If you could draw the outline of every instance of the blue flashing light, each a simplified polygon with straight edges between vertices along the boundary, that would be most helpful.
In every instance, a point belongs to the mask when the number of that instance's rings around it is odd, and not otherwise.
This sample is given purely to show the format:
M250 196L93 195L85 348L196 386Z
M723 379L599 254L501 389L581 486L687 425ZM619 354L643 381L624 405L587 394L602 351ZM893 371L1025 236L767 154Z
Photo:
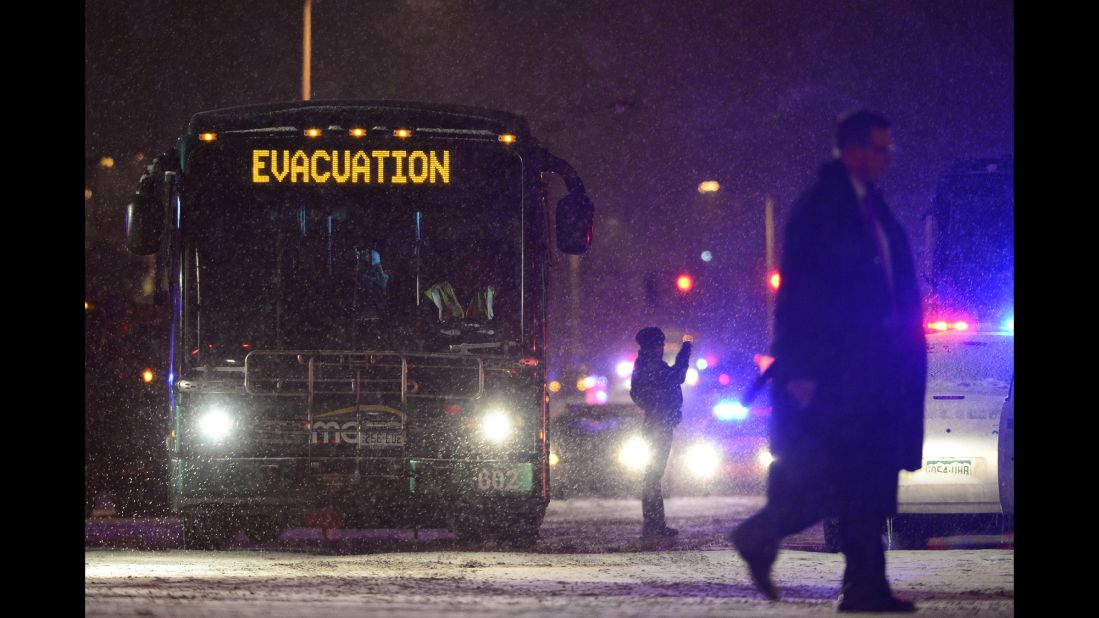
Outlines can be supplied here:
M724 400L717 403L713 408L713 415L718 419L722 421L744 421L748 416L750 410L738 401L732 400Z
M1015 317L1011 316L1005 320L1003 324L1003 328L1007 331L1014 332L1014 318Z
M700 371L707 369L709 365L706 359L701 358L696 361L696 368Z

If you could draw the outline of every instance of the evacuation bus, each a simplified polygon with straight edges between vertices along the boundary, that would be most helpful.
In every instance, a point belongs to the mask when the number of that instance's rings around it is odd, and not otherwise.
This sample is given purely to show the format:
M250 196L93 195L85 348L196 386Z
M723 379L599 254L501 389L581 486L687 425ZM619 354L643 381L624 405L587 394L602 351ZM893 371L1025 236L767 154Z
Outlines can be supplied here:
M580 179L570 165L539 146L522 116L480 108L395 102L314 101L240 107L197 113L176 146L156 159L140 180L126 216L126 244L133 253L156 256L162 297L172 315L164 427L170 470L171 507L183 522L185 547L218 548L243 530L256 541L276 539L283 527L449 527L461 540L493 539L525 545L535 541L550 496L548 411L545 378L547 280L552 236L563 253L581 254L590 247L594 212ZM568 188L551 217L543 174L556 174Z

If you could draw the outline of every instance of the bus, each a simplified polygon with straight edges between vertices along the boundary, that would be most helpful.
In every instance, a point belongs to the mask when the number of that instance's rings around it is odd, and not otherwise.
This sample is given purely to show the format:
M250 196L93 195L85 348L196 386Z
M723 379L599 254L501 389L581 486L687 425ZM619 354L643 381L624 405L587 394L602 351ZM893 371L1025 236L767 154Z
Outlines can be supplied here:
M550 497L548 404L545 376L548 274L554 241L563 254L583 254L591 245L594 211L581 179L569 164L541 147L521 115L471 107L398 102L309 101L228 108L195 114L181 139L146 169L126 213L126 245L135 254L155 255L161 298L171 314L163 424L148 431L163 431L168 452L171 509L182 521L185 548L221 548L242 531L258 542L274 541L285 527L448 527L460 540L534 543ZM567 191L550 216L547 180L558 175Z

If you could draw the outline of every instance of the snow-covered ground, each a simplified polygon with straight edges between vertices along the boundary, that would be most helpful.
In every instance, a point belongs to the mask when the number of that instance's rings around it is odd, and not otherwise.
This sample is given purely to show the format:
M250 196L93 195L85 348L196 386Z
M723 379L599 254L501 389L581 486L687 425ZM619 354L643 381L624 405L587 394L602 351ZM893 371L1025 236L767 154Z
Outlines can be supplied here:
M777 604L760 598L750 584L744 564L729 547L722 534L761 504L759 497L670 498L667 505L669 524L681 528L681 539L664 547L639 544L640 501L589 499L551 503L538 545L531 551L502 551L493 547L461 547L446 531L412 531L342 531L337 538L325 540L318 530L295 529L285 532L280 543L257 551L240 538L240 548L222 552L122 550L136 534L154 539L150 546L174 547L178 524L170 520L155 522L90 521L86 526L88 545L107 544L114 548L85 550L85 608L87 616L300 616L304 615L467 616L803 616L832 614L843 567L843 555L801 550L819 544L819 529L791 537L775 566L775 578L785 597ZM916 601L925 616L1014 616L1014 550L992 549L897 551L887 553L889 574L898 595Z

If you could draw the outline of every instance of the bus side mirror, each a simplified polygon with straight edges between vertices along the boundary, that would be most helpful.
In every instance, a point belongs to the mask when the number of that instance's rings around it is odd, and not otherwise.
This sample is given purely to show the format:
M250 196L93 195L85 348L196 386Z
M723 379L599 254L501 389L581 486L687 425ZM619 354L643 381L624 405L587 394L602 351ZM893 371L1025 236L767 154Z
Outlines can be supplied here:
M558 202L556 210L556 235L558 248L564 253L572 255L579 255L587 252L591 245L594 226L594 207L582 189L572 191Z
M159 249L164 217L162 206L148 185L143 184L127 207L125 219L126 235L126 246L130 252L140 255L148 255L156 253Z

